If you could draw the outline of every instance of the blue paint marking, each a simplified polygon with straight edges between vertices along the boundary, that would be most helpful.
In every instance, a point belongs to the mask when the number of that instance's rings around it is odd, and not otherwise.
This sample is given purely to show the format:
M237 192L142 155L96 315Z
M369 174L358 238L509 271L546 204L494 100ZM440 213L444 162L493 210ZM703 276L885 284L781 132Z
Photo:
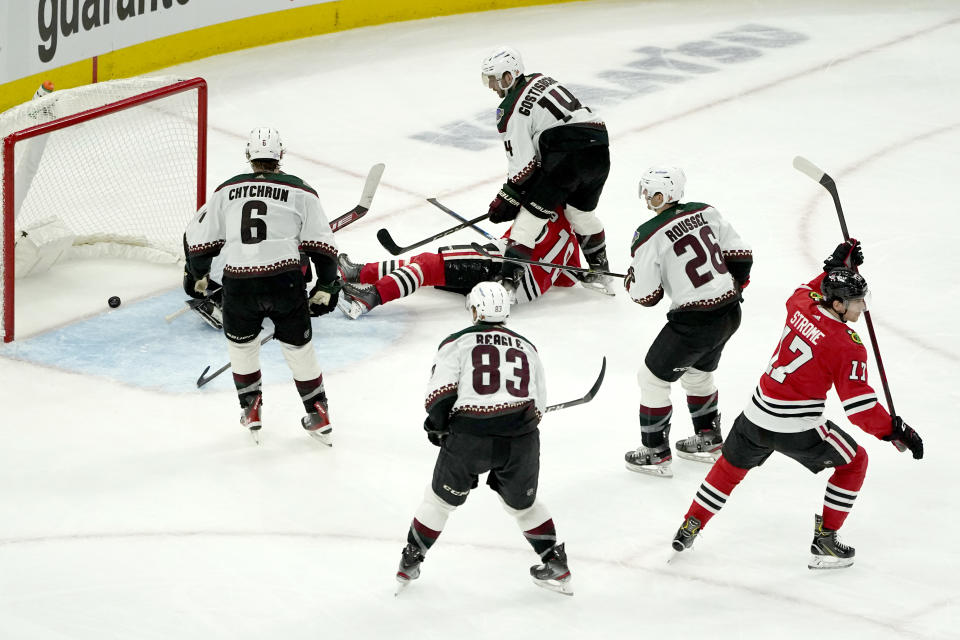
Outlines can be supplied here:
M184 296L178 289L103 313L42 334L14 342L0 348L0 356L41 364L80 374L100 376L134 386L165 392L197 392L196 380L208 364L211 373L229 361L224 335L209 327L195 312L187 312L168 324L163 318L184 305ZM350 320L337 310L313 320L313 342L320 365L325 374L375 355L398 340L405 331L407 314L400 305L382 309L357 321ZM272 340L261 348L261 362L264 384L270 384L293 380L278 343ZM205 386L198 392L231 390L234 386L229 369ZM272 323L266 320L261 338L273 330Z

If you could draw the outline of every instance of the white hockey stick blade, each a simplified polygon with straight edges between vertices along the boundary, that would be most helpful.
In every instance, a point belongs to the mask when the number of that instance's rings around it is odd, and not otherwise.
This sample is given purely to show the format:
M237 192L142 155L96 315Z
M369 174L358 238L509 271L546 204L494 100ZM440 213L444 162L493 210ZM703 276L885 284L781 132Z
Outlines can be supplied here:
M360 206L369 209L385 168L385 163L379 163L372 166L368 173L359 203Z
M796 156L793 161L794 168L807 175L819 183L826 173L823 171L803 156Z

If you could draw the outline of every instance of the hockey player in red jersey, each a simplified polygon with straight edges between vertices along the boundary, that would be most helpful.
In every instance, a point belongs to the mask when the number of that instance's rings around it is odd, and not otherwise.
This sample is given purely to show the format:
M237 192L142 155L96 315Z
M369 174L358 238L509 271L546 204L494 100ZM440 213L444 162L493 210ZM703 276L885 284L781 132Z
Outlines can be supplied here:
M433 286L466 294L478 283L496 279L501 272L501 260L482 256L468 245L441 248L435 253L421 253L408 260L393 260L365 263L352 263L347 254L339 254L340 273L345 283L339 303L340 310L354 319L376 307L412 294L423 286ZM567 219L557 211L546 224L535 246L532 259L567 266L580 266L580 250L574 234ZM572 287L577 282L565 271L530 265L521 265L516 287L511 293L516 303L525 303L537 299L553 286ZM503 255L505 241L498 244L490 244L485 247L490 253ZM509 241L509 230L503 239ZM512 290L513 282L505 284Z
M901 451L909 449L916 460L923 457L923 439L898 416L890 416L867 381L867 352L858 334L846 324L857 321L866 307L867 282L854 269L863 262L862 250L856 240L843 242L825 262L824 273L797 289L787 302L787 317L781 338L750 402L735 422L723 446L722 453L702 483L672 543L677 552L690 548L699 532L724 505L732 491L751 469L762 464L775 450L784 453L816 474L826 468L834 468L826 487L822 515L816 515L809 567L813 569L848 567L853 564L855 549L839 541L836 534L853 506L867 471L867 453L855 440L823 415L827 392L834 386L849 420L869 434L895 444Z

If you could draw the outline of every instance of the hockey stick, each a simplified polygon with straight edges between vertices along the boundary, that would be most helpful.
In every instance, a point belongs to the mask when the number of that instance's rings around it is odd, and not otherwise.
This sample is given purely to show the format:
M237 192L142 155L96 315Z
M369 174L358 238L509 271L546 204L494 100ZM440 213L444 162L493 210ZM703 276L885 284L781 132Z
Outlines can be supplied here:
M515 257L509 257L492 254L479 244L475 242L470 246L480 254L489 258L498 259L516 263L538 266L548 269L558 269L581 274L596 274L609 276L619 278L626 278L625 274L564 265L531 260Z
M384 163L379 163L372 166L368 173L358 205L353 209L346 213L334 219L330 224L331 230L335 232L363 217L368 211L372 203L372 200L377 189L385 167Z
M210 366L208 366L204 369L197 381L197 387L200 388L227 370L231 365L230 361L209 376L204 376L210 368ZM260 344L261 346L273 338L274 334L270 333L261 340Z
M167 323L171 323L176 318L188 311L193 310L208 300L213 295L220 291L220 287L214 289L203 298L189 300L178 310L164 317Z
M462 222L467 222L467 219L442 204L435 198L428 198L427 201L446 213L458 220ZM497 239L492 235L476 225L471 224L470 227L488 239L496 241Z
M468 220L461 224L407 246L401 248L392 238L388 230L383 228L378 231L377 237L382 246L386 249L393 255L399 255L413 249L424 245L432 241L448 235L488 218L489 214L485 214L471 220Z
M805 174L823 186L832 197L838 217L842 233L845 241L851 239L848 230L840 201L836 184L832 177L827 174L807 159L801 156L796 156L793 161L793 167ZM874 328L869 310L863 310L873 350L876 360L889 412L892 416L896 415L891 393L880 353ZM906 446L893 440L894 445L901 451L906 451Z
M605 375L606 365L606 359L604 355L601 370L596 381L587 393L582 397L578 399L569 401L547 406L544 413L547 413L582 404L589 402L594 398L602 383Z

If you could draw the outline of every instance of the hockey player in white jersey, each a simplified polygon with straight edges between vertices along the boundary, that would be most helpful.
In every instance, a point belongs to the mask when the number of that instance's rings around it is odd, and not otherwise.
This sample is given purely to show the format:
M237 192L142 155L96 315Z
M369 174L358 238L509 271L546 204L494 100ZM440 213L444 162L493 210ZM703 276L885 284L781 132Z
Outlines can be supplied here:
M223 257L223 329L227 338L232 371L242 411L241 421L258 443L262 421L262 404L259 336L264 318L270 318L275 326L275 337L291 370L306 413L300 424L309 434L330 447L332 432L322 374L312 344L311 316L324 315L336 307L339 290L336 243L316 192L299 177L279 171L284 149L277 129L259 128L251 131L245 153L253 171L231 178L219 186L208 202L189 223L184 238L187 259L184 289L201 295L207 290L212 260L220 253ZM316 273L316 284L308 295L300 257L301 250L311 257Z
M572 591L564 544L558 544L554 523L546 507L537 498L539 470L539 423L547 405L543 367L533 343L504 325L510 310L509 293L497 282L483 282L473 287L466 304L473 317L473 325L445 338L439 345L424 403L428 414L424 426L430 442L440 448L432 479L411 524L397 573L398 592L419 577L424 556L436 541L452 511L465 502L470 491L478 486L478 475L489 472L486 483L497 492L506 511L515 518L522 532L543 562L529 569L535 584L571 596Z
M671 301L666 323L648 351L637 378L642 392L639 413L642 446L624 455L628 470L664 477L672 476L672 454L668 438L672 415L670 387L678 378L685 391L695 434L676 443L678 456L711 464L719 456L722 445L717 389L714 377L725 344L741 324L741 291L747 286L752 265L752 249L714 207L701 203L681 203L686 180L681 168L660 165L647 170L640 179L640 196L655 215L638 228L631 243L632 264L625 280L626 289L634 301L645 306L654 306L667 294Z
M526 73L519 53L511 47L502 46L493 50L481 63L482 81L502 99L496 113L497 127L503 141L508 161L507 179L489 206L490 220L495 223L513 221L510 233L511 243L505 255L528 259L542 229L557 207L561 206L575 233L587 262L595 270L609 271L604 226L594 212L610 169L608 133L604 121L590 108L582 104L572 92L554 79L539 73ZM590 275L581 278L582 283L611 295L615 293L608 276ZM521 264L503 262L503 279L511 283L520 277Z

